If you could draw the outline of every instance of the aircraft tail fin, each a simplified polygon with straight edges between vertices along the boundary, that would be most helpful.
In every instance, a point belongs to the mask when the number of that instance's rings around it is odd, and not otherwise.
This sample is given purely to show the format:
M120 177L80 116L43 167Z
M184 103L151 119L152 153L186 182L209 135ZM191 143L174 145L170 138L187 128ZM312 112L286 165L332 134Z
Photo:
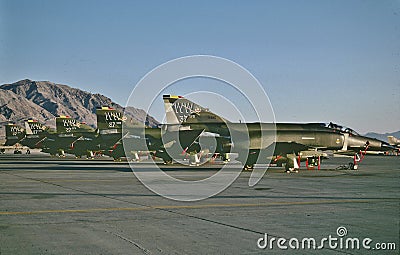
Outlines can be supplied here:
M20 126L13 123L10 123L5 126L6 135L6 139L5 146L11 146L19 142L25 135L25 129Z
M47 127L40 123L36 120L32 119L28 119L30 120L25 121L25 124L26 134L31 135L29 134L33 134L35 135L43 132L46 131Z
M94 129L89 126L85 123L80 122L75 119L74 119L69 116L58 116L60 117L56 117L56 129L57 133L61 134L72 133L93 132L94 132Z
M181 96L169 95L163 95L164 104L166 115L166 124L179 124L187 122L192 122L194 121L189 119L197 119L197 121L210 122L227 122L226 120L214 113L210 112L208 108L205 108ZM199 119L200 114L206 118Z
M114 108L104 106L96 109L97 123L97 129L98 129L100 133L119 133L122 131L122 127L123 123L125 120L125 118L122 113Z

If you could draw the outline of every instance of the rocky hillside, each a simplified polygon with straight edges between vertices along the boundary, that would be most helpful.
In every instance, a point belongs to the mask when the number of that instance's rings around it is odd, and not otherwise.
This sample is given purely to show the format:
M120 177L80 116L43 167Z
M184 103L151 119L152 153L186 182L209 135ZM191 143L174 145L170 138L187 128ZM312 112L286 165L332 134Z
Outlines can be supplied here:
M370 133L365 134L365 136L378 139L382 141L388 142L386 141L388 141L387 136L393 136L397 138L400 138L400 131L395 132L382 134L381 134L373 132L368 132Z
M55 123L54 116L67 115L87 123L95 128L96 122L96 117L95 112L97 107L102 106L110 106L123 112L123 107L115 103L109 98L100 94L94 94L65 85L57 84L47 81L33 81L26 79L10 84L5 84L0 87L0 122L5 123L10 121L17 122L21 122L29 118L34 118L41 122L54 127ZM128 116L139 122L144 122L146 118L146 112L140 109L129 107L126 112ZM147 118L149 125L157 125L158 123L153 117L149 116Z

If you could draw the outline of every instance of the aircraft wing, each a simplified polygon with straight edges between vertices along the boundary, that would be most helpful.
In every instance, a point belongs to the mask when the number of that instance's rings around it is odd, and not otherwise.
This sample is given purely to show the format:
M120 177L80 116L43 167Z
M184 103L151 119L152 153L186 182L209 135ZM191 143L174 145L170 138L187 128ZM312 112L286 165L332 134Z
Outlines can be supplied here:
M309 146L302 144L294 142L277 142L275 143L270 145L269 147L273 148L274 145L275 147L275 149L274 156L279 155L296 154L302 151L310 150L311 149L316 149Z

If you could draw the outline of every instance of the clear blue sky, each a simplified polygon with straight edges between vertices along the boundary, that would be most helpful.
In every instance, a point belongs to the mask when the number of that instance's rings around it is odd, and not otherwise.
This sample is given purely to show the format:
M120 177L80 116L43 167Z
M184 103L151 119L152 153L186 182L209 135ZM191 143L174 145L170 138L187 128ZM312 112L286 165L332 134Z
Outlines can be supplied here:
M262 83L274 106L277 122L305 122L334 121L351 127L363 133L370 131L389 132L400 130L400 1L49 1L10 1L0 0L0 83L10 83L26 78L37 80L47 80L106 95L123 105L134 85L149 71L163 62L182 56L198 54L210 54L233 60L248 69ZM208 105L211 109L214 103L205 101ZM157 118L161 118L159 113L154 112Z

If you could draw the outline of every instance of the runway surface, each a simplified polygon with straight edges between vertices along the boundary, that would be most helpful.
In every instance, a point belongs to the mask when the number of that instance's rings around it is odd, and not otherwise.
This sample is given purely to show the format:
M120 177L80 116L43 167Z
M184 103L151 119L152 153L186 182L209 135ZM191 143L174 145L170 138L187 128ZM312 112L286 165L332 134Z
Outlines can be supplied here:
M337 166L350 162L349 158L333 158L325 161L322 170L303 170L296 174L285 174L282 168L271 168L255 187L248 187L249 172L243 172L230 187L214 197L197 202L178 202L155 195L139 182L126 162L90 160L54 159L38 155L0 155L0 254L297 254L399 254L400 157L367 157L362 163L359 170L334 170ZM280 249L275 242L273 248L260 249L257 245L258 240L264 236L291 239L313 238L318 241L329 236L338 237L337 232L338 227L346 227L347 237L372 239L371 247L378 243L395 243L397 249L379 250L331 248L325 244L324 249ZM168 174L181 179L204 179L217 171L214 166L210 165L199 169L173 166L164 168ZM152 171L153 166L143 161L134 166L145 171Z

